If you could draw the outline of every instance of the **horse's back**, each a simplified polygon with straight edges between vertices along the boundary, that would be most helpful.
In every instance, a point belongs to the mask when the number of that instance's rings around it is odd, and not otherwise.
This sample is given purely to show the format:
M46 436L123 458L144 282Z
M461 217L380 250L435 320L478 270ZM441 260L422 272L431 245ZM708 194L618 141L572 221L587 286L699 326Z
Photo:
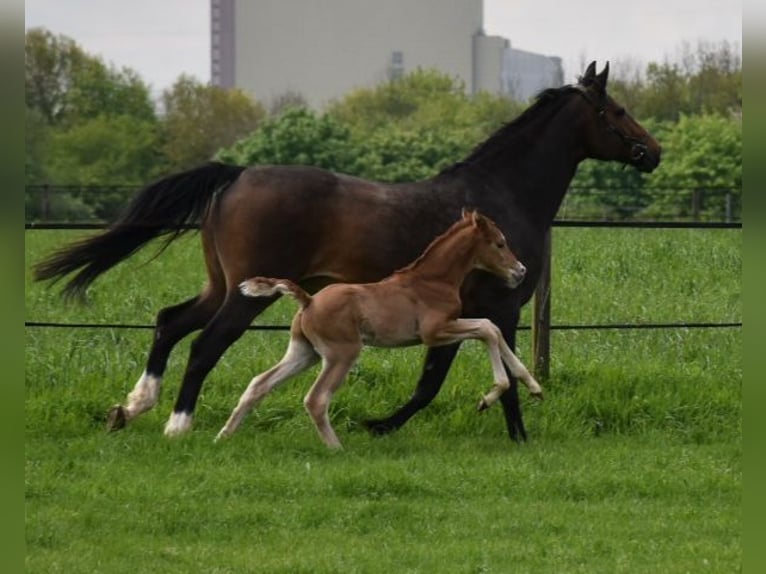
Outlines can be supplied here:
M289 278L300 283L322 278L327 282L367 282L379 280L412 260L445 225L439 219L450 220L452 215L442 215L429 204L434 193L421 184L395 185L380 183L306 166L259 166L246 169L234 184L221 195L217 206L205 222L206 231L223 266L228 286L254 275Z

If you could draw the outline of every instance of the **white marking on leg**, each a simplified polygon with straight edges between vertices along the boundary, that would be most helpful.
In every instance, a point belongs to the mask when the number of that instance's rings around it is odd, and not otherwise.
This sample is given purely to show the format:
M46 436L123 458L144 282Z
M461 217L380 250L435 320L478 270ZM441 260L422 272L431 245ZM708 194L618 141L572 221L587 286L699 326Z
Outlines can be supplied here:
M495 382L493 387L483 398L479 406L480 411L481 410L488 408L496 402L499 398L510 386L510 382L506 379L502 379Z
M128 395L127 400L127 404L124 409L127 421L132 419L154 407L158 401L161 384L161 377L150 375L145 370L133 389Z
M215 440L215 443L231 435L236 429L249 411L253 409L264 397L279 385L318 362L318 356L308 342L303 339L291 339L284 356L277 365L253 378L224 426L219 432Z
M192 426L192 420L193 418L191 414L183 412L173 412L170 417L165 426L164 432L165 436L172 437L179 436L188 432Z
M506 365L511 372L513 376L522 381L527 387L530 392L535 398L543 399L543 391L541 387L522 362L518 358L503 340L500 341L500 350L504 361Z

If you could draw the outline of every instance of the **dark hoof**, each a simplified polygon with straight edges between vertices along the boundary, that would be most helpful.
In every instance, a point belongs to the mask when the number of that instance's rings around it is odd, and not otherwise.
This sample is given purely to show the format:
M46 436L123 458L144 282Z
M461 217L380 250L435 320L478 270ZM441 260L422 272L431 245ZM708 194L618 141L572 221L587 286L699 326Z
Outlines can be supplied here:
M107 421L106 425L107 431L116 431L125 427L127 420L125 410L121 405L116 405L111 408L107 415Z
M541 391L540 393L536 393L532 394L532 397L540 401L543 401L543 394Z
M477 411L481 412L489 408L490 404L489 406L484 398L479 403L477 407Z
M363 426L373 435L380 436L388 434L397 429L396 427L390 424L383 420L367 420L362 422Z

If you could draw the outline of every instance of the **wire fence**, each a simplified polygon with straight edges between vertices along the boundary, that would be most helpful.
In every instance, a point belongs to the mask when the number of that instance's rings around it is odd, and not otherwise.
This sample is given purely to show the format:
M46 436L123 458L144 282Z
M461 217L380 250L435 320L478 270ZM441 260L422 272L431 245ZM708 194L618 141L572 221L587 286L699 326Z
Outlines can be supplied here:
M668 187L659 189L644 187L601 187L597 188L573 186L565 196L558 212L558 219L610 222L623 221L741 222L741 189L711 186L703 187ZM25 186L25 221L38 227L43 224L61 223L84 224L98 224L114 220L140 187L127 185L108 185L100 186L43 184Z
M24 230L99 230L107 227L106 221L111 219L139 189L131 186L84 187L80 186L27 186L27 218ZM717 215L701 210L705 202L699 197L690 201L691 210L671 219L653 218L649 220L626 217L618 220L604 219L559 218L553 222L553 227L584 228L693 229L742 229L739 194L727 189L713 189L723 210L717 208ZM572 324L548 324L545 328L551 331L580 330L608 330L742 328L742 321L703 322L689 321L660 323ZM74 221L67 221L67 213L51 209L56 194L65 194L76 198L89 194L104 193L99 202L89 202L102 207L79 212ZM154 324L106 323L74 323L44 321L25 321L26 328L117 329L154 329ZM248 330L267 331L289 331L289 325L251 325ZM579 193L593 196L593 191L574 188L567 197ZM679 189L685 193L701 196L702 190ZM572 214L565 203L558 214ZM531 330L531 325L519 325L518 330ZM185 225L183 229L197 229L198 225Z

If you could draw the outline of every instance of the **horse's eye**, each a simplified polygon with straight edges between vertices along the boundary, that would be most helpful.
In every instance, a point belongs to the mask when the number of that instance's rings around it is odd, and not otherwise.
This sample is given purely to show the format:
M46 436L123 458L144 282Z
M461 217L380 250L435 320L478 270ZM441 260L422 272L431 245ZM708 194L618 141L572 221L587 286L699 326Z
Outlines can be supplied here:
M626 112L625 108L621 107L615 110L615 112L614 112L617 117L621 117L625 115L627 113Z

